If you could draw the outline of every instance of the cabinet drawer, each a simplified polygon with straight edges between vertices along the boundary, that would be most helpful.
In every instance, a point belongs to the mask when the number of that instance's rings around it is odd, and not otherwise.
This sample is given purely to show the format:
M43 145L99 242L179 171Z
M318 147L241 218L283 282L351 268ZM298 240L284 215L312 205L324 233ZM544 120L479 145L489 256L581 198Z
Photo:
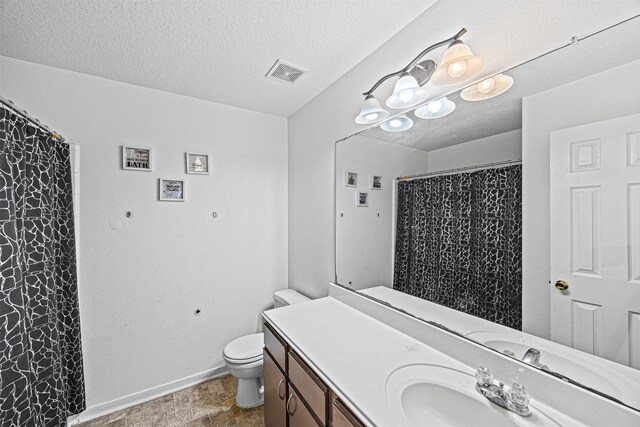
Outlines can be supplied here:
M328 396L328 388L299 357L294 351L289 351L289 370L288 372L290 381L313 412L323 425L326 425L327 404Z
M283 372L286 372L286 345L284 341L280 337L267 323L264 323L264 339L265 347L273 358L276 363Z
M300 398L296 391L290 388L290 393L286 405L286 410L288 414L289 427L310 427L319 426L316 420Z
M365 427L359 420L344 404L344 403L337 398L335 398L333 402L332 409L332 427Z

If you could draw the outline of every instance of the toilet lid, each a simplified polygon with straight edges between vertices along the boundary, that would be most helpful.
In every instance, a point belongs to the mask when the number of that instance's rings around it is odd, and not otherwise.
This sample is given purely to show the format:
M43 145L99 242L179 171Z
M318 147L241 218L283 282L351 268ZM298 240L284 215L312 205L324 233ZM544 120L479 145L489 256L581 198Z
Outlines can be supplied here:
M244 363L250 363L260 359L263 357L264 337L264 333L258 333L240 337L227 344L223 351L223 356L227 359Z

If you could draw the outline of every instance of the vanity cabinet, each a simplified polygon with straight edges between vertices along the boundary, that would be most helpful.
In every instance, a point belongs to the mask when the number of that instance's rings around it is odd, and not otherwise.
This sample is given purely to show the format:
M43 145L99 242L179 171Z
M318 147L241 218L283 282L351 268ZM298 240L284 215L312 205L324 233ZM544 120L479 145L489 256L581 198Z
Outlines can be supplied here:
M288 360L289 364L288 369L289 382L292 387L303 399L310 411L316 418L319 426L327 426L327 418L328 387L317 376L300 358L294 351L289 350L288 355ZM287 408L289 414L293 415L291 409ZM298 424L289 423L291 427L298 425Z
M266 427L359 427L364 426L357 418L335 395L330 389L301 358L269 325L265 323L264 376L264 401L265 421Z
M263 360L264 366L264 405L265 423L267 427L274 426L286 426L287 419L286 412L287 382L285 374L278 366L265 347Z
M295 389L291 388L287 404L286 411L289 423L289 427L311 427L320 425L317 420L306 405L305 405L303 400L298 393L296 393Z
M360 421L346 406L339 398L332 393L332 403L331 407L332 421L332 427L365 427Z

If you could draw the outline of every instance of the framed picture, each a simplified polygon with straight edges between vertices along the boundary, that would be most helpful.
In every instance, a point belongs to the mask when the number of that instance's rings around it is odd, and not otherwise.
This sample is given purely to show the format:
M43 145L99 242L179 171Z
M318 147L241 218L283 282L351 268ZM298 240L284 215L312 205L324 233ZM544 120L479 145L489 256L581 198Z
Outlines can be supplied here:
M370 188L374 190L381 190L382 188L382 176L380 175L371 175L370 178Z
M159 201L170 201L183 202L185 199L185 180L163 179L159 179Z
M368 193L364 192L358 192L357 195L357 206L360 207L368 207Z
M186 174L210 174L210 166L209 155L205 153L193 153L187 152L185 153L186 169Z
M146 147L138 147L122 146L122 169L127 170L151 171L151 149Z
M356 172L350 171L345 171L345 186L352 187L357 187L358 183L358 175Z

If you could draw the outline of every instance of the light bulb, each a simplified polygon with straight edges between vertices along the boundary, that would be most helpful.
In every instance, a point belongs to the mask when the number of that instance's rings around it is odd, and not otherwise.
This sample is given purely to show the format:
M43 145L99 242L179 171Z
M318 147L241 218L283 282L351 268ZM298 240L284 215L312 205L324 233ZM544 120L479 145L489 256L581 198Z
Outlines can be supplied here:
M392 95L387 99L386 104L389 108L399 109L412 107L424 101L428 96L427 91L419 86L415 78L407 72L404 72L396 83Z
M371 94L366 96L364 101L361 106L360 112L354 121L359 124L371 124L378 120L384 119L389 116L389 112L383 109L380 104L378 100Z
M403 113L402 115L389 119L379 125L382 130L389 132L401 132L405 131L409 129L413 126L413 121L405 115Z
M411 90L407 90L400 92L398 96L402 102L410 102L413 97L413 91Z
M447 71L448 75L452 78L457 78L461 76L465 73L466 69L466 63L464 60L460 60L452 63L447 67Z
M463 89L460 94L461 98L467 101L481 101L493 98L502 94L511 88L514 82L512 77L503 74L499 74L492 77L487 78L477 83Z
M437 101L432 102L427 105L427 110L432 113L436 113L440 111L442 107L442 103L441 100L437 100Z
M418 108L414 112L415 116L422 119L435 119L439 118L444 117L452 113L455 109L455 104L446 97L442 97Z
M495 81L494 78L489 78L477 84L477 88L478 92L485 94L490 92L494 89L495 85Z

